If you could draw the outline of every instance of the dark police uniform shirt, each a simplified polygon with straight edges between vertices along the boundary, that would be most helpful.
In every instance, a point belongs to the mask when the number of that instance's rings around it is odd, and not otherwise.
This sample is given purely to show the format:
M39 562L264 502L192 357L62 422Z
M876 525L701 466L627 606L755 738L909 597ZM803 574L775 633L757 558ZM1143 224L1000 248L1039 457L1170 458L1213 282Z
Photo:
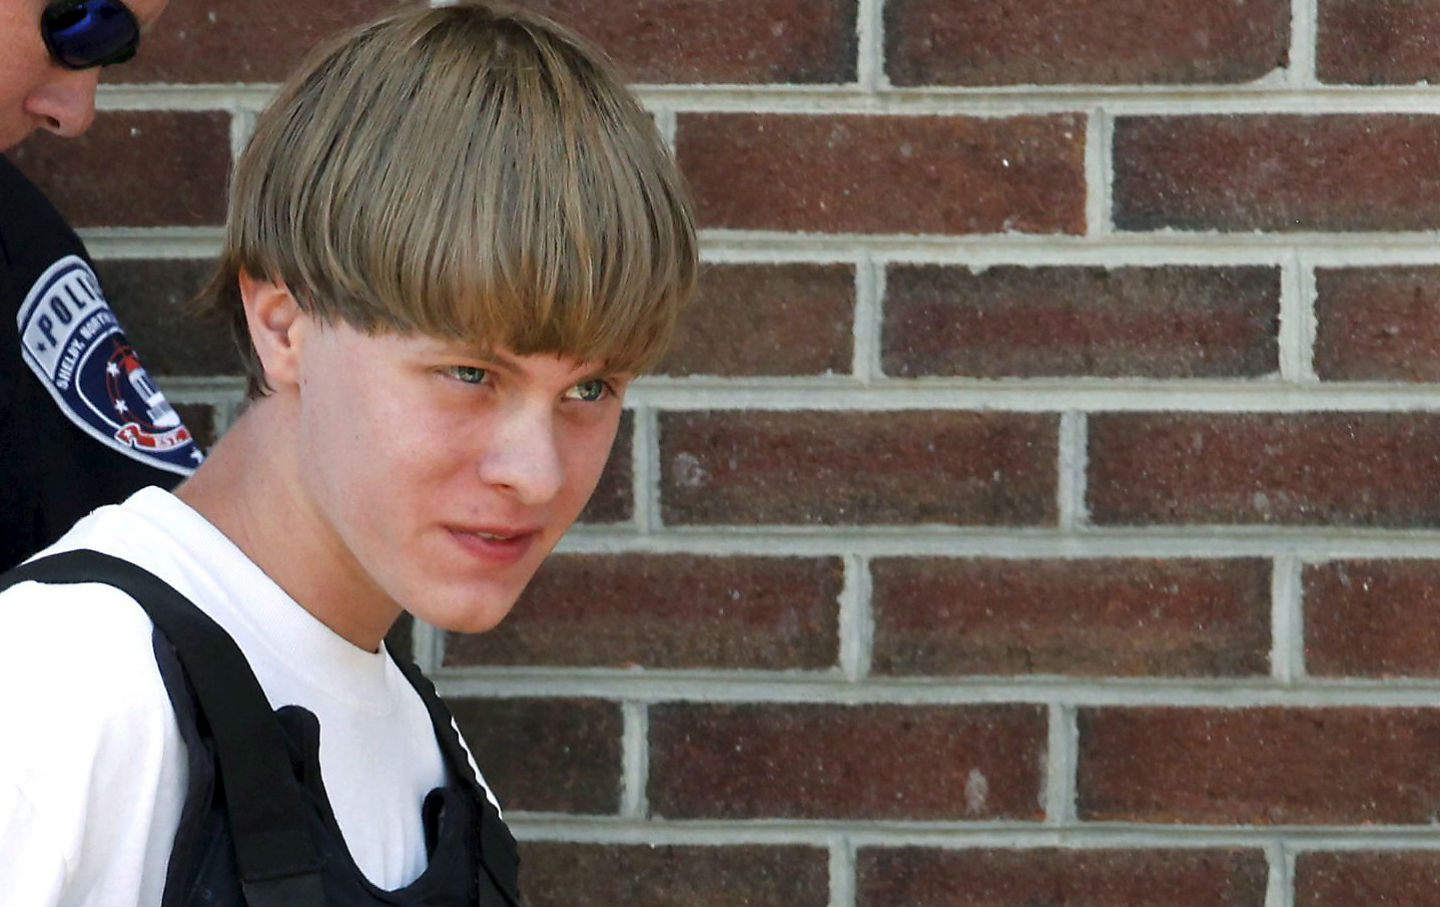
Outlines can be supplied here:
M197 443L151 379L105 299L83 244L43 194L9 162L0 156L0 364L0 572L63 535L73 522L101 504L118 502L144 485L174 486L204 458Z

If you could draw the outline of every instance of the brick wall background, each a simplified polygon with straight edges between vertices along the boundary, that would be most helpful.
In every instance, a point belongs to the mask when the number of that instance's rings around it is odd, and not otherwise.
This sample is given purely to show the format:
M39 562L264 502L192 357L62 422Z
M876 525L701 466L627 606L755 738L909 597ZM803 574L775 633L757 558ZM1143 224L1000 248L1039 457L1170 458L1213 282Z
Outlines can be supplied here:
M1440 92L1440 0L545 0L540 5L601 41L628 69L694 185L707 260L701 296L663 373L636 386L612 468L588 513L506 624L488 636L462 638L417 625L407 639L452 700L524 846L526 892L535 904L1440 904L1440 393ZM67 144L40 136L14 153L83 229L128 331L193 426L212 438L231 419L242 389L223 335L176 315L217 249L226 167L274 84L316 36L394 1L174 0L137 63L113 72L91 137Z

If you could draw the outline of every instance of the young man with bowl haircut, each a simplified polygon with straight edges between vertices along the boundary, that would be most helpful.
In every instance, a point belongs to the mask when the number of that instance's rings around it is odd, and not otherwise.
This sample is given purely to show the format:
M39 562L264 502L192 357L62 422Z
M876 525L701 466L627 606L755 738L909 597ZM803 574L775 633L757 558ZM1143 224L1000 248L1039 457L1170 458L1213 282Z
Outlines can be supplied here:
M84 519L0 593L0 619L14 639L66 641L63 669L27 652L0 661L0 902L101 904L246 900L258 902L503 903L515 898L513 845L457 731L425 682L381 643L402 612L451 631L482 632L499 622L591 495L614 439L626 385L660 355L696 274L695 237L680 178L651 120L597 51L542 17L473 1L437 7L407 6L320 49L277 94L236 167L224 252L206 298L235 324L249 368L249 403L203 465L173 494L152 487ZM210 668L236 660L193 613L231 638L257 686L254 698L234 692L246 684ZM291 813L245 791L251 774L301 792ZM237 729L232 718L259 698L259 717ZM268 740L283 770L255 755Z

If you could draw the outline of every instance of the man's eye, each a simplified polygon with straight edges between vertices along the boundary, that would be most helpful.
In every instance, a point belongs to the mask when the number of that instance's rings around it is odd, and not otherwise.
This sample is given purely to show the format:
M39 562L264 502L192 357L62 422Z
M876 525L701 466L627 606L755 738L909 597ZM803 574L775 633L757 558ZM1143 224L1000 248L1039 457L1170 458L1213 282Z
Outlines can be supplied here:
M595 402L604 398L609 390L608 386L603 380L594 379L577 384L568 390L565 398L587 402Z
M484 382L488 374L486 369L472 366L453 366L449 368L450 374L461 382L469 384L480 384Z

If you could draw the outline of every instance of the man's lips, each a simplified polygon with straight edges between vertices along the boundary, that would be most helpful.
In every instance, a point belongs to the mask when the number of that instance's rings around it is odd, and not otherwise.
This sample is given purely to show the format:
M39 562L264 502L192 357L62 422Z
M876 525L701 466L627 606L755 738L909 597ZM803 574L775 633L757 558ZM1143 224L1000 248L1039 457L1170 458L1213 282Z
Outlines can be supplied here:
M540 534L540 530L531 528L487 526L483 527L461 526L449 526L448 531L465 550L484 560L499 563L508 563L521 559Z

